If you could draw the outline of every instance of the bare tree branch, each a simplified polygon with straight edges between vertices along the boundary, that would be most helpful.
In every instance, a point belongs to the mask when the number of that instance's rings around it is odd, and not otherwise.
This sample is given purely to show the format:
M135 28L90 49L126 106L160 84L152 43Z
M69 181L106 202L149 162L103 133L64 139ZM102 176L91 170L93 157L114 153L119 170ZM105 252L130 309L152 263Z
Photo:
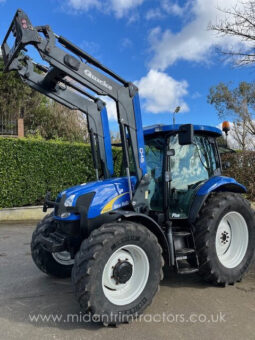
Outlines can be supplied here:
M255 49L255 0L251 0L247 3L241 1L242 7L235 6L234 8L230 9L225 9L219 8L217 9L225 15L225 19L221 20L217 23L208 25L208 29L214 31L221 36L228 36L235 37L245 44L245 45L242 51L230 50L221 50L221 54L233 57L234 64L239 66L243 66L255 63L255 55L251 51Z

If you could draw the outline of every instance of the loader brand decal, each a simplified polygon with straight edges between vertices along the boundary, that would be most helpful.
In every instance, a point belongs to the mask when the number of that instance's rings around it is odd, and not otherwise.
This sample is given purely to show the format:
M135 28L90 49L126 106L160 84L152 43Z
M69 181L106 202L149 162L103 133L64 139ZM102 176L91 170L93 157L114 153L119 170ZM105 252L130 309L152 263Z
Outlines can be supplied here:
M115 197L107 203L101 211L101 214L103 214L107 212L111 211L115 209L122 208L120 207L126 206L129 204L130 200L129 192L126 192L122 194ZM120 202L117 202L119 198L120 199L121 198Z
M102 80L93 74L90 70L86 69L84 70L84 74L101 85L105 87L109 90L112 90L112 86L108 84L105 80Z

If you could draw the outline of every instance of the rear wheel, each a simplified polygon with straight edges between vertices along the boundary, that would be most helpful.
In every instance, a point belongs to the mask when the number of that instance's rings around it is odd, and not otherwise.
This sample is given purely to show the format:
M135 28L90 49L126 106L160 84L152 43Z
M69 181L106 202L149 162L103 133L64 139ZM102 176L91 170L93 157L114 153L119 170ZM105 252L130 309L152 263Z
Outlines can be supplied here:
M44 249L40 243L39 237L41 234L46 235L55 230L55 224L53 214L50 214L45 217L37 226L32 236L31 247L31 251L33 260L37 267L43 272L49 275L62 278L70 277L74 261L71 257L69 252L65 251L56 253L51 253Z
M83 242L79 251L76 256L72 274L73 282L76 295L81 307L84 312L91 312L97 320L107 324L115 324L129 321L141 313L151 302L158 289L160 280L163 276L162 271L163 261L161 248L155 236L146 228L139 224L125 221L120 223L109 223L92 232L88 239Z
M201 212L195 226L195 241L199 262L199 274L206 280L213 283L224 286L228 284L233 284L241 279L247 271L254 257L255 231L255 216L254 212L250 207L248 202L239 194L226 192L228 193L215 193L209 198Z

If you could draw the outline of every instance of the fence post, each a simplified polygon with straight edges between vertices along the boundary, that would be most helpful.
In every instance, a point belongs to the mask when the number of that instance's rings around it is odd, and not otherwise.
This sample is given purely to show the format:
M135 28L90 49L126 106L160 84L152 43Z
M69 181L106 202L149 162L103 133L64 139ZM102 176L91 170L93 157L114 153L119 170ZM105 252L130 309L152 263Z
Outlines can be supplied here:
M18 137L20 138L24 137L24 117L23 119L24 115L24 109L23 106L20 110L20 117L18 119Z
M23 118L19 118L18 121L18 137L20 138L24 137L24 120Z

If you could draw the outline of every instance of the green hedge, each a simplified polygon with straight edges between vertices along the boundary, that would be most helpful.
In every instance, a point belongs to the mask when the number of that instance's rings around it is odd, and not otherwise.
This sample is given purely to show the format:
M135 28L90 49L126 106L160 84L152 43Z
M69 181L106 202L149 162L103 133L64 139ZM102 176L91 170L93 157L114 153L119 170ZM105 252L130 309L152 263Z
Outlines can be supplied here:
M11 207L15 207L42 204L46 191L51 190L53 198L59 192L68 187L82 183L94 180L94 169L90 150L90 146L78 143L73 143L58 141L48 141L32 139L24 139L0 138L0 208ZM114 149L113 152L116 159L116 171L118 174L120 167L121 159L119 150Z
M230 162L231 166L224 171L224 175L235 178L237 181L246 186L247 190L247 198L252 201L255 201L255 151L239 151L235 153L226 154L222 155L222 160L225 161Z
M90 147L91 146L79 143L73 143L58 141L48 141L33 139L0 138L0 208L25 206L42 204L47 190L51 190L53 198L59 192L71 186L94 180L94 171ZM235 154L224 155L223 160L231 162L231 167L225 171L226 175L236 178L241 183L248 187L248 199L255 200L255 152L239 152ZM121 164L121 153L119 149L113 148L113 155L115 162L116 177L119 175Z

